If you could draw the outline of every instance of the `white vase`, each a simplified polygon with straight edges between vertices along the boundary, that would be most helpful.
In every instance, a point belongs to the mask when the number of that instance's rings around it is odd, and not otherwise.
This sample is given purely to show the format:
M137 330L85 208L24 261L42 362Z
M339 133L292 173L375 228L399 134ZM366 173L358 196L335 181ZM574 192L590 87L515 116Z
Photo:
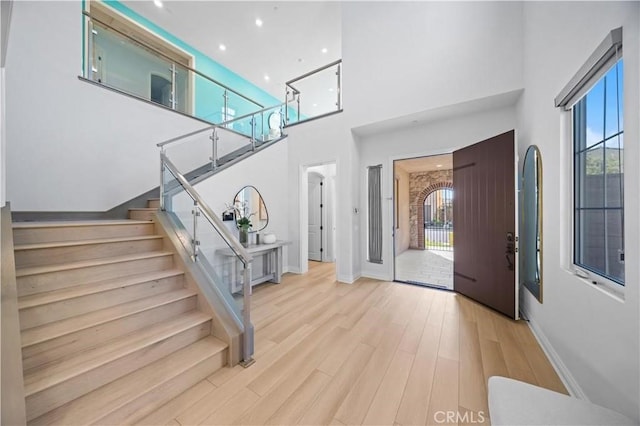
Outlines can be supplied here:
M261 236L261 243L264 244L272 244L276 242L276 238L275 234L265 234Z

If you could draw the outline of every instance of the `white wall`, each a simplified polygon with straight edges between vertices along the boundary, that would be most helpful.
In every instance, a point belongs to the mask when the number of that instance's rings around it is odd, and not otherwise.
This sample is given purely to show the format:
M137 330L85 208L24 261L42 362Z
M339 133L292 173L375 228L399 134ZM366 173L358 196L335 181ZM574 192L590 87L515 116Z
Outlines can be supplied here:
M468 115L456 116L448 119L361 138L359 146L361 171L370 165L383 164L382 174L383 184L382 190L383 208L383 228L389 232L383 232L383 264L370 263L366 259L366 216L363 211L361 226L363 230L360 241L364 249L361 255L363 276L389 280L393 279L393 239L392 235L393 219L393 160L397 159L450 153L459 148L464 147L515 128L517 115L513 106ZM367 200L365 190L360 195L361 205L366 206ZM365 185L363 172L361 186Z
M522 306L537 331L563 366L574 392L585 394L591 401L619 411L640 421L639 331L640 235L639 197L640 171L635 165L640 161L639 130L639 38L640 2L573 3L527 2L524 8L524 84L526 89L518 108L519 148L522 157L528 145L535 144L540 147L543 166L543 303L539 304L527 290L522 290ZM625 227L626 255L624 301L617 300L570 272L572 190L569 115L553 107L553 99L609 32L619 26L624 26L624 82L625 164L633 166L625 168Z
M6 72L6 135L7 197L14 211L105 211L159 185L159 156L155 143L206 126L202 123L78 80L77 76L81 74L82 35L81 3L61 1L41 2L14 2Z
M289 211L292 213L290 217L289 234L293 243L290 247L289 256L289 263L294 270L301 272L307 271L306 249L308 242L308 219L306 210L302 207L307 205L307 188L306 169L311 166L336 162L336 272L338 280L350 283L359 277L359 259L352 259L358 249L353 243L355 236L359 234L358 221L354 221L354 208L358 207L358 202L355 197L360 188L352 181L357 171L353 164L357 159L355 155L355 144L348 125L347 114L343 113L292 127L287 129L289 137Z
M352 127L452 104L514 90L521 88L522 68L522 4L516 2L375 2L343 2L342 27L344 75L343 94L344 108L353 114Z
M6 115L5 96L6 88L5 77L6 55L8 48L9 31L11 20L11 16L13 4L13 0L1 1L1 45L2 49L0 63L0 207L4 207L6 203Z
M410 186L409 184L410 180L409 173L403 169L395 166L395 178L398 179L398 192L397 196L398 210L398 227L395 231L395 254L396 256L407 250L410 244Z

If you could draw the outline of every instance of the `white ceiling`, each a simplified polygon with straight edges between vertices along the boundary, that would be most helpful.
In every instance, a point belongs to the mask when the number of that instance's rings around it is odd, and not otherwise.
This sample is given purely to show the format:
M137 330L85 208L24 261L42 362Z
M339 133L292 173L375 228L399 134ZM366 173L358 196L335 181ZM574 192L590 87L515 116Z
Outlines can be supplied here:
M164 1L161 9L151 1L129 0L122 3L226 67L279 99L284 100L285 82L312 70L341 58L341 7L339 2L279 1ZM261 28L255 22L259 18L264 22ZM227 46L225 52L219 49L220 44ZM269 81L265 80L264 75L269 75ZM326 53L321 52L323 48L327 49Z
M424 172L438 170L447 170L453 168L453 158L452 154L446 154L442 155L432 156L414 158L403 160L396 160L394 163L395 166L409 173Z

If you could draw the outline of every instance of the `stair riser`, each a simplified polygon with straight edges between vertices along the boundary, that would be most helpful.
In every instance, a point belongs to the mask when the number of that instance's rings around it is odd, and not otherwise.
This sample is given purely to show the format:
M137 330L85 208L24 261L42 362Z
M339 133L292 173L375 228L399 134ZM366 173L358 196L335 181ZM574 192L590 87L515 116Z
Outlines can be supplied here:
M158 407L169 401L226 365L227 353L227 349L213 355L197 364L173 379L154 389L151 389L146 393L135 399L104 417L97 419L96 423L105 425L109 424L116 425L133 424L138 420L148 415Z
M165 255L157 257L133 260L109 264L86 267L17 277L18 296L22 296L66 288L81 284L123 277L129 275L138 274L167 269L171 268L173 264L172 255Z
M93 259L162 250L163 246L162 238L157 239L128 241L82 245L69 247L58 247L35 249L15 250L15 260L17 268L60 264Z
M166 292L184 288L184 276L174 276L167 278L145 282L88 295L59 301L40 306L20 310L20 325L22 330L60 320L106 308Z
M13 233L15 245L51 242L56 242L86 240L148 235L153 235L155 226L151 223L146 224L123 224L101 225L97 226L89 224L85 226L72 226L29 228L14 228Z
M160 206L160 200L158 199L151 199L147 201L147 207L150 208L159 208Z
M165 320L196 309L198 299L194 296L118 319L96 326L27 346L22 348L23 360L23 368L26 373L44 364L55 361L83 350L90 349L110 340L144 328L158 322L159 319Z
M152 211L136 210L130 210L129 213L129 219L136 220L148 220L150 221L154 219L157 212L156 210Z
M181 332L94 369L78 375L63 382L26 397L27 420L31 420L80 396L153 362L210 334L210 321Z

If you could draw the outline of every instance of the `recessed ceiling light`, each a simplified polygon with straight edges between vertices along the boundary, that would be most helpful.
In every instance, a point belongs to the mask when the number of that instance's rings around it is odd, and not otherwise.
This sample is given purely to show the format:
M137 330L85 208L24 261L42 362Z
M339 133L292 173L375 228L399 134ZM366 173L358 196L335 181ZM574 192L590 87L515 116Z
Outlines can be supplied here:
M313 107L317 107L317 103L313 103Z
M163 6L163 2L160 0L153 0L154 5L159 8L162 8Z
M224 51L226 51L226 45L222 44L219 45L219 50Z
M436 167L440 168L440 167L444 166L441 164L437 164Z
M259 18L258 17L255 21L256 26L261 27L263 26L263 21Z
M328 49L326 48L322 48L322 53L327 53Z
M333 92L335 90L333 88L329 88L329 92Z
M264 77L265 81L269 81L270 79L270 77L269 76L265 74Z

